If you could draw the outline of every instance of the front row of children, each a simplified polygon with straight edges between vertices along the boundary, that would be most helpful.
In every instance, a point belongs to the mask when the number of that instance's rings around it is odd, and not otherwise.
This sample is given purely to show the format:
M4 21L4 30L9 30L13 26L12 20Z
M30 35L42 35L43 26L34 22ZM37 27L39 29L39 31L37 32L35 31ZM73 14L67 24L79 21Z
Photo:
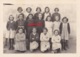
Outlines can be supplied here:
M30 50L31 52L37 50L39 47L40 44L40 50L41 52L45 52L50 50L51 47L52 49L52 51L55 52L59 53L61 49L61 42L60 44L61 40L61 35L60 37L59 32L60 31L56 30L53 32L53 36L51 38L52 48L50 43L49 39L50 41L50 36L49 36L47 28L44 28L43 31L40 36L40 40L39 41L39 36L35 27L32 29L32 33L30 35L30 43L29 47L30 45ZM25 52L27 50L26 47L26 38L24 32L23 34L23 30L21 27L18 31L18 32L15 37L15 43L14 48L16 51ZM40 42L40 43L39 44L39 42Z

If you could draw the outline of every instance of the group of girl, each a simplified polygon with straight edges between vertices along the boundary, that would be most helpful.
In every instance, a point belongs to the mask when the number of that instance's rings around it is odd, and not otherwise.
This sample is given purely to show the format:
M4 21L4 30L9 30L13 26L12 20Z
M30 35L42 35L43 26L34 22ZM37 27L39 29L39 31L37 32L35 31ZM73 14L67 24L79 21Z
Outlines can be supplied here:
M68 43L70 31L70 26L68 20L68 18L67 17L63 17L62 20L63 21L59 21L61 20L61 16L59 12L59 10L60 9L56 8L54 10L55 13L51 14L50 11L49 7L45 7L45 12L43 13L41 13L41 8L39 7L36 8L36 13L34 14L33 15L32 10L29 6L26 10L27 11L25 15L23 12L23 11L22 7L18 7L17 11L19 12L16 14L16 21L14 21L14 19L13 15L10 15L9 18L9 22L8 20L7 24L6 28L7 26L6 40L6 44L7 46L7 41L9 38L9 48L10 50L14 50L18 52L24 52L28 50L30 50L32 52L38 50L42 51L40 52L45 52L50 51L60 53L62 49L63 50L67 50L68 46L69 48Z

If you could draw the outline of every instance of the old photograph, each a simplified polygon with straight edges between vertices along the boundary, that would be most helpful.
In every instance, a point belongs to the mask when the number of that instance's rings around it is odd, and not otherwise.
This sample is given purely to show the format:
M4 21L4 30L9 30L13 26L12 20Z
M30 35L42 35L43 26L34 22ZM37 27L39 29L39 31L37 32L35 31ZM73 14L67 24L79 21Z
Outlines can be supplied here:
M7 3L3 3L3 30L4 28L3 35L3 52L8 54L10 53L14 54L12 53L26 53L24 54L31 53L49 53L53 54L58 53L76 53L76 39L77 41L76 32L76 5L72 4L17 4Z

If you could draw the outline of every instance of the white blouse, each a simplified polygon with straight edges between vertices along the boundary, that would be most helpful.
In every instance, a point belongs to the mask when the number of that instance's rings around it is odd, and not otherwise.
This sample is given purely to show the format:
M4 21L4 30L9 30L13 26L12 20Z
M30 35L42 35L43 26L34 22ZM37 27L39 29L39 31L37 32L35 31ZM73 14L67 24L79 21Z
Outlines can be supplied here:
M53 23L53 32L55 30L59 30L60 22L58 21L59 22L55 21Z
M46 21L47 16L51 15L49 14L51 13L45 13L44 16L44 21Z
M40 41L49 41L50 38L48 32L46 35L43 33L41 33L40 37Z
M52 38L51 42L54 43L60 43L61 39L61 38L58 34L58 36L53 35Z

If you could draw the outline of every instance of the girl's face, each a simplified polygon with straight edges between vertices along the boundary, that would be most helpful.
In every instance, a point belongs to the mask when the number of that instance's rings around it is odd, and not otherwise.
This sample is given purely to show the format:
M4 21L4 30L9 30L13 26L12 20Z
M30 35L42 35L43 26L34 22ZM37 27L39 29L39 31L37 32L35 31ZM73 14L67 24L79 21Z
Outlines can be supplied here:
M31 9L29 8L26 10L29 14L31 11Z
M23 20L23 15L20 15L19 18L21 20Z
M36 33L36 28L33 28L33 33Z
M38 7L37 12L38 13L42 12L41 11Z
M19 29L19 32L20 34L24 32L23 31L22 29Z
M58 35L58 31L56 31L53 33L57 36Z
M43 32L45 35L47 33L46 29L44 29Z
M34 17L31 15L29 15L29 19L32 19Z
M21 13L22 11L21 7L20 9L19 7L18 12Z
M55 16L55 20L58 21L59 21L59 16Z
M14 19L13 15L12 17L11 15L9 18L10 21L13 21Z
M46 8L45 11L47 14L49 12L49 8Z
M58 9L55 9L55 12L58 13Z
M51 17L48 17L47 20L50 21L51 21Z
M66 17L64 20L63 18L63 22L66 23L67 21Z
M39 19L43 18L42 17L42 14L39 14Z

